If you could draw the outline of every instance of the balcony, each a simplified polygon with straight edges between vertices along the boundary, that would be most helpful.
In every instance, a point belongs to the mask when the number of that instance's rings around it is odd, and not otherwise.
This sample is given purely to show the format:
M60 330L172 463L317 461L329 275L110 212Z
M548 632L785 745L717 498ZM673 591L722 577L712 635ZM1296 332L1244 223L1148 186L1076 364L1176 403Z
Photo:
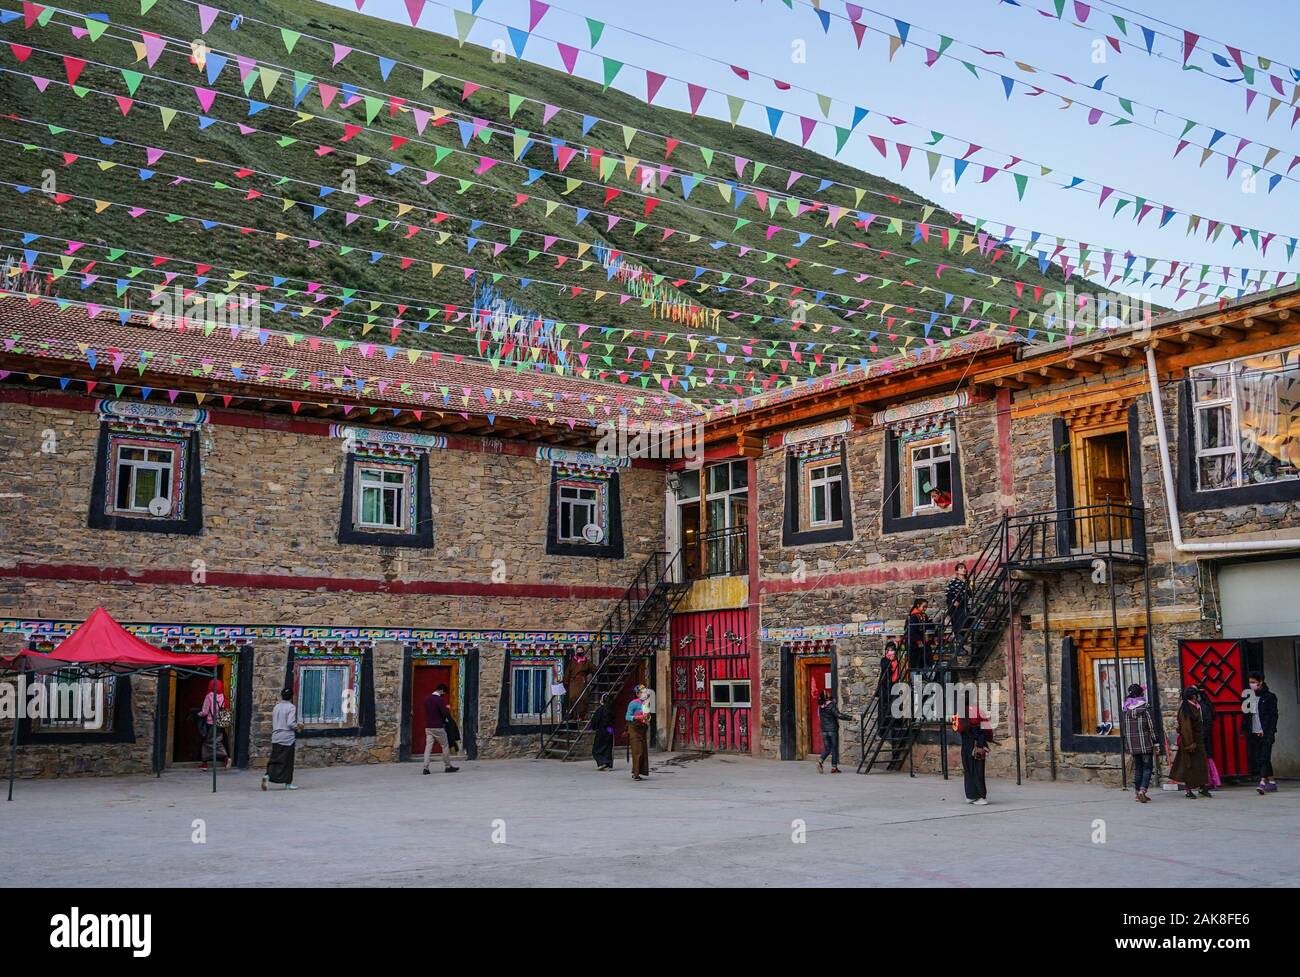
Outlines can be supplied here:
M1088 568L1097 560L1140 565L1146 563L1145 518L1142 506L1108 502L1040 512L1010 515L1005 522L1004 551L1007 555L1006 561L1011 567L1056 570Z
M703 534L688 535L683 547L687 577L691 580L722 576L744 575L748 573L748 531L746 527L717 530Z

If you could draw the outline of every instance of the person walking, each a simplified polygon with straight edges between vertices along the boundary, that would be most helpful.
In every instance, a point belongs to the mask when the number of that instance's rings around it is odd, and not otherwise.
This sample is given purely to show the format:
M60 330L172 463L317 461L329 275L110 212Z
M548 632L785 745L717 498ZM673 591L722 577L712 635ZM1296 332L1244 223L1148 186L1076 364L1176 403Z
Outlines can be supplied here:
M216 759L224 762L224 768L228 770L232 766L227 731L231 714L222 681L215 679L209 682L209 690L204 699L198 715L202 723L201 730L204 734L202 740L200 769L205 771L212 760L213 744L212 725L218 726L219 730L216 742Z
M648 754L648 731L650 714L648 707L648 688L642 685L636 685L634 692L634 696L629 703L625 716L631 756L632 779L638 782L649 775Z
M951 653L954 656L960 655L964 642L964 633L968 611L970 592L967 565L960 561L955 567L954 574L946 587L945 599L952 636Z
M839 774L839 722L851 721L851 717L841 713L830 690L824 689L819 692L819 706L818 710L823 749L817 762L819 774L824 772L824 762L829 755L832 761L832 774Z
M573 657L567 664L566 673L563 680L568 698L569 707L578 709L574 717L580 719L591 711L591 702L583 695L596 666L589 660L585 648L578 648Z
M1215 752L1213 737L1216 711L1213 704L1204 688L1197 685L1197 703L1201 711L1202 723L1202 730L1207 766L1207 785L1212 789L1218 789L1221 785L1214 756Z
M1279 713L1277 696L1267 686L1262 672L1255 671L1248 675L1249 686L1254 698L1254 707L1249 712L1243 710L1243 730L1247 738L1247 750L1250 776L1259 778L1257 792L1261 795L1278 791L1271 761L1271 754L1276 734Z
M1146 699L1144 690L1140 684L1134 683L1129 686L1122 708L1124 735L1133 760L1133 779L1135 791L1135 800L1140 803L1149 803L1148 792L1154 768L1154 760L1157 749L1161 749L1151 711Z
M1171 778L1185 786L1185 798L1196 799L1198 790L1201 797L1212 797L1208 784L1208 768L1204 746L1204 737L1198 689L1189 686L1182 692L1182 702L1176 718L1178 739L1177 750L1170 772Z
M993 725L985 713L975 705L971 704L966 706L965 717L954 716L954 725L961 736L961 758L966 802L978 806L987 806L986 762L990 747L993 743Z
M602 772L612 770L613 766L614 732L614 717L608 694L603 694L592 716L591 725L594 735L592 750L592 755L597 765L597 770Z
M906 642L909 668L915 671L927 672L932 665L929 641L931 624L928 615L928 598L916 598L913 603L907 616L906 627Z
M297 718L296 707L292 701L293 688L284 688L281 693L281 701L276 704L272 711L271 755L264 775L261 780L261 790L266 791L269 783L283 785L283 789L294 790L299 788L293 783L296 742L296 733L301 727Z
M441 747L444 772L457 772L459 768L452 765L450 757L450 747L446 729L447 720L451 718L451 712L446 701L448 686L441 683L425 700L425 742L423 774L429 774L433 746L435 742Z
M880 672L878 682L878 728L887 736L894 724L893 705L894 697L893 688L900 681L901 664L898 658L898 647L895 641L889 640L886 644L880 664Z

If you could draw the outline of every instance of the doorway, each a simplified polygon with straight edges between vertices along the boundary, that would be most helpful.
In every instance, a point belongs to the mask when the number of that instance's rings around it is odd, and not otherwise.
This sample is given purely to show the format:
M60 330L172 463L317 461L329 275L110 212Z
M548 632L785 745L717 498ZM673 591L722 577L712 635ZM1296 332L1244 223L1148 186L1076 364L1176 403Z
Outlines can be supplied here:
M832 664L829 657L801 658L796 663L796 684L801 705L797 712L797 735L798 753L800 757L819 756L823 747L819 716L818 698L821 691L827 690L834 694Z
M202 738L197 722L197 715L209 690L211 679L208 675L172 675L169 700L172 704L169 718L171 729L169 763L201 763ZM220 661L219 674L230 708L238 710L232 694L231 660L223 656ZM232 738L235 728L218 733L226 738L226 751L234 758Z
M1127 507L1132 504L1127 424L1111 428L1087 430L1079 434L1076 444L1076 478L1075 495L1079 505L1088 507L1083 515L1079 529L1080 544L1085 547L1112 541L1129 541L1132 536L1132 525L1126 509L1107 517L1105 506Z
M423 758L425 747L425 701L439 685L448 685L448 706L459 724L460 715L454 665L421 664L417 662L412 666L411 695L411 710L409 718L409 737L411 758ZM432 754L437 755L442 753L441 745L435 742Z

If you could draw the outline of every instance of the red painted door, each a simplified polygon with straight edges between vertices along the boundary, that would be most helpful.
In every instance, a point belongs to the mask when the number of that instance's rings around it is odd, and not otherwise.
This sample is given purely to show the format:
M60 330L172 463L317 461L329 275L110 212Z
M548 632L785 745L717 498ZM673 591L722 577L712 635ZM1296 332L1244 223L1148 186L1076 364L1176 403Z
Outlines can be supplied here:
M624 746L628 743L626 714L628 706L632 699L635 686L644 682L642 675L643 667L637 666L623 688L616 697L613 704L614 732L615 745Z
M1207 739L1210 744L1210 751L1221 776L1245 776L1249 774L1245 740L1240 734L1242 695L1246 682L1244 647L1239 640L1180 640L1179 647L1183 688L1194 684L1205 690L1214 706L1215 718Z
M829 688L831 670L828 664L816 664L808 666L809 685L808 726L810 733L811 752L820 755L824 747L820 724L818 700L821 691Z
M411 757L423 757L425 746L425 699L442 683L451 686L452 670L450 666L417 665L412 667L412 685L410 729ZM434 755L441 754L441 746L435 742Z

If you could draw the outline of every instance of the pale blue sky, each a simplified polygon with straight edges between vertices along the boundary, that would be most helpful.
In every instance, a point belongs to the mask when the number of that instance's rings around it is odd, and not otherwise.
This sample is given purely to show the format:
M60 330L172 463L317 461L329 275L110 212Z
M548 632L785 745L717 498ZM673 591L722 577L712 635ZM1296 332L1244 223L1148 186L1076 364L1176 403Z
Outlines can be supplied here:
M1105 63L1094 62L1097 31L1077 29L1033 13L1033 6L1049 8L1052 0L1022 0L1028 9L1015 9L995 0L864 0L867 25L883 27L894 17L911 23L910 44L889 62L884 35L869 30L859 51L847 20L835 15L826 34L807 0L794 0L794 10L775 0L555 0L536 33L589 48L584 14L607 22L598 53L750 100L740 123L767 132L764 105L816 119L824 117L810 89L835 98L830 120L847 126L855 104L871 109L837 159L896 180L956 211L1107 247L1163 258L1300 272L1300 253L1288 262L1281 238L1262 256L1249 245L1233 247L1230 231L1213 243L1184 235L1185 218L1158 230L1158 210L1136 228L1131 220L1110 218L1114 199L1099 208L1097 195L1030 180L1023 203L1005 177L981 186L974 165L949 192L941 185L945 162L931 181L924 158L915 154L903 173L894 150L883 160L867 139L870 133L918 146L927 140L922 129L890 124L887 114L1054 168L1053 180L1082 177L1188 211L1285 236L1300 237L1300 165L1270 193L1262 175L1253 194L1245 191L1241 169L1225 180L1226 161L1216 155L1199 168L1200 150L1192 147L1171 158L1185 117L1281 150L1269 167L1282 173L1300 151L1300 130L1289 126L1293 109L1285 104L1266 122L1266 96L1260 95L1248 114L1242 85L1222 82L1135 51L1106 51ZM1212 0L1097 0L1090 21L1116 33L1109 12L1176 34L1158 19L1258 54L1300 64L1300 9L1286 0L1226 4ZM973 51L963 43L1005 52L1008 57L1091 84L1105 74L1104 90L1167 110L1159 119L1135 105L1135 118L1158 128L1087 126L1085 109L1060 110L1059 98L1014 94L1008 102L997 78L974 79L956 60L944 58L928 69L918 48L936 46L938 33L955 39L947 53L1118 113L1115 99L1050 77L1021 75L1005 61ZM471 42L487 45L506 32L496 22L527 27L529 0L483 0ZM471 0L427 4L419 26L452 34L451 5L468 11ZM403 0L367 0L364 13L408 24ZM558 69L562 67L553 42L530 42L525 57ZM670 107L687 108L685 86L668 80L655 102ZM796 88L780 92L767 78L740 79L726 67L727 62L779 78ZM645 74L625 69L614 86L644 97ZM809 147L831 155L834 134L820 126ZM710 93L700 112L721 117L726 113L724 98ZM591 78L600 68L594 59L582 57L577 72ZM786 118L779 134L797 141L797 120ZM821 0L827 13L843 15L842 0ZM1225 135L1215 148L1236 151L1238 138ZM1265 150L1251 146L1241 158L1261 162ZM1204 144L1210 133L1198 128L1188 138ZM805 44L806 60L796 59L797 42ZM937 148L949 152L960 144L946 140ZM1170 42L1157 38L1157 49L1172 52ZM1215 69L1225 76L1240 77L1235 69ZM1159 293L1159 301L1173 303L1173 293ZM352 0L328 0L352 10ZM1006 156L988 156L998 166Z

